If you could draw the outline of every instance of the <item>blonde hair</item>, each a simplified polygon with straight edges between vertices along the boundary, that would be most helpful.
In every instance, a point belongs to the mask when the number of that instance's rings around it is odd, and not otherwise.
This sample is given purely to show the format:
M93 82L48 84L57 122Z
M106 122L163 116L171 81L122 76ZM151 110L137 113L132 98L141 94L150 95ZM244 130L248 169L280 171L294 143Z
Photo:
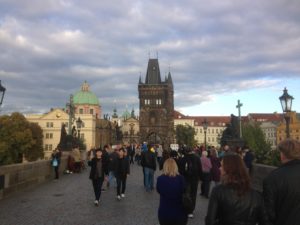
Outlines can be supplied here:
M164 163L163 167L163 171L164 175L168 176L173 177L177 176L179 174L178 172L178 168L177 164L173 158L171 158L167 159Z

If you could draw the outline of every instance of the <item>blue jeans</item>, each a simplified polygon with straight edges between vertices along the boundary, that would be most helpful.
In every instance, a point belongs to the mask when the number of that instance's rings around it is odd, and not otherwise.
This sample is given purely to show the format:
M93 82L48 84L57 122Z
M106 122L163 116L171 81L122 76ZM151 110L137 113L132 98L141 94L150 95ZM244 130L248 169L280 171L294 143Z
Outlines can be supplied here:
M114 171L109 171L109 175L108 180L110 185L112 186L112 184L115 188L116 186L116 180L115 176Z
M145 177L145 181L146 191L150 191L153 190L154 184L154 170L150 168L145 167L144 169Z

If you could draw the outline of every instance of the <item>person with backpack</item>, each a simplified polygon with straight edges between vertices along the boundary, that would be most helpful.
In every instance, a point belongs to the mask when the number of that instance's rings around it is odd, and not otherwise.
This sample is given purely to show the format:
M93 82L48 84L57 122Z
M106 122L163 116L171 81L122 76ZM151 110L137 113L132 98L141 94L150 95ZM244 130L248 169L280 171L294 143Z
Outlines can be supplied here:
M57 147L53 152L51 156L52 160L51 159L51 164L54 169L55 174L55 178L56 180L59 179L59 167L60 163L61 153L58 149Z
M153 190L154 186L154 173L156 169L156 157L155 152L153 146L146 151L142 153L141 164L144 169L144 184L147 192L151 192Z
M202 167L200 159L192 150L191 148L187 147L183 148L183 153L184 157L179 160L179 173L185 178L186 186L186 191L188 192L193 204L191 208L188 213L188 218L193 218L194 216L193 212L195 208L196 202L197 192L199 180L202 176Z

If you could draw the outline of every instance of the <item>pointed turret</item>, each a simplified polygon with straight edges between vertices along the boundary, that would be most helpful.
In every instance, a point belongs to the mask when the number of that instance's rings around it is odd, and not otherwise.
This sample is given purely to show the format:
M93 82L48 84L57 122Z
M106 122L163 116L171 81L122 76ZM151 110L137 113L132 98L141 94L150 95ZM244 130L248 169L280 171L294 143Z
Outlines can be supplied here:
M173 85L172 77L170 71L168 74L168 83L172 85Z
M141 76L140 74L139 80L139 84L142 84Z
M159 66L158 59L149 59L148 64L147 73L146 75L145 84L161 84L161 78Z
M113 112L112 118L118 118L117 111L116 107L115 109L114 107Z
M133 107L131 113L131 118L135 118L135 112Z

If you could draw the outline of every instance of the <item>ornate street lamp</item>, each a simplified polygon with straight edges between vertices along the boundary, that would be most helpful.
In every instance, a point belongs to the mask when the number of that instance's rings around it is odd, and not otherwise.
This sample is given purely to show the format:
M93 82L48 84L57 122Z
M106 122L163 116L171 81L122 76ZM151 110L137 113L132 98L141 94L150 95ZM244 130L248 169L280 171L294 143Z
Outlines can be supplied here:
M6 89L6 88L1 85L1 79L0 81L0 107L2 104L3 100Z
M204 137L205 135L204 139L205 149L206 151L206 144L207 146L206 142L207 143L206 139L206 135L208 126L208 124L206 117L202 123L204 131Z
M80 130L82 126L83 122L80 118L79 116L77 120L76 121L76 122L78 133L78 139L80 139Z
M290 121L290 117L289 113L291 112L292 104L292 102L294 98L290 95L288 94L288 90L285 88L283 91L283 95L279 97L280 102L281 102L282 109L285 114L284 117L286 121L286 135L288 139L290 136L290 131L289 127Z

